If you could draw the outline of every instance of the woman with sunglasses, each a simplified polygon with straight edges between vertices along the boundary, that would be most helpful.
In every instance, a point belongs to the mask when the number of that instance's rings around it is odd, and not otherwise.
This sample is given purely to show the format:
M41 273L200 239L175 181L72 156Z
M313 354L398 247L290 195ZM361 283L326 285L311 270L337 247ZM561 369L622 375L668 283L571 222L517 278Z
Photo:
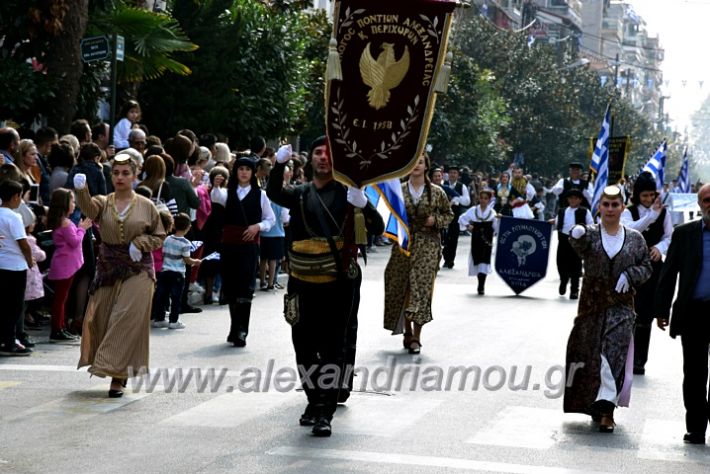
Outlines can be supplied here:
M604 189L599 206L601 222L594 225L577 225L570 232L570 244L584 261L584 275L577 316L568 341L566 365L567 382L564 399L564 412L591 414L594 421L599 422L599 431L612 433L615 425L613 415L616 406L628 406L632 377L634 314L634 292L651 276L652 270L647 244L639 232L621 225L620 220L624 207L621 189L617 186L609 186Z

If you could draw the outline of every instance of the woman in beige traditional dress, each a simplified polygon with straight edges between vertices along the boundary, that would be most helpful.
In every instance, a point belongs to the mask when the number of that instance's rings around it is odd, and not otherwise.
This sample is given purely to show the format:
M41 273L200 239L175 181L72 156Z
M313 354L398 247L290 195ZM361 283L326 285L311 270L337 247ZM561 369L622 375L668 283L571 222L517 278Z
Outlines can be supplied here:
M123 395L122 388L131 372L136 374L148 368L150 311L155 279L151 252L160 247L166 235L157 209L151 201L133 192L132 184L136 177L137 166L128 155L118 154L114 160L112 168L112 181L115 192L106 196L90 196L86 183L86 176L78 173L74 178L77 201L83 213L99 226L102 241L98 257L96 274L90 289L90 298L85 315L81 345L81 355L78 367L89 366L89 372L100 377L112 377L109 396L115 398Z
M394 334L404 334L403 346L413 354L420 353L422 326L432 320L431 304L435 277L437 273L441 256L441 230L447 227L454 217L449 201L443 189L431 183L428 178L429 160L427 156L423 156L419 159L408 180L402 184L402 191L406 207L411 239L410 255L406 255L397 244L393 245L391 256L385 271L385 303L384 326Z

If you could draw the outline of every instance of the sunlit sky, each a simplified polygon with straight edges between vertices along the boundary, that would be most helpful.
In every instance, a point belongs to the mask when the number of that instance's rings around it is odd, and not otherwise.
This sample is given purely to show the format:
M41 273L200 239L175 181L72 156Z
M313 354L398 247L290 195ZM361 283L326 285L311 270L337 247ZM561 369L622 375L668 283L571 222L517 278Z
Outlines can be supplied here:
M690 120L692 115L699 107L710 92L710 62L706 53L710 40L708 36L708 21L710 17L710 0L630 0L635 10L646 22L650 35L659 35L662 46L665 50L665 58L662 64L664 80L670 83L662 85L663 94L671 97L665 103L666 110L670 115L672 127L682 133L691 128ZM699 81L704 81L701 88Z

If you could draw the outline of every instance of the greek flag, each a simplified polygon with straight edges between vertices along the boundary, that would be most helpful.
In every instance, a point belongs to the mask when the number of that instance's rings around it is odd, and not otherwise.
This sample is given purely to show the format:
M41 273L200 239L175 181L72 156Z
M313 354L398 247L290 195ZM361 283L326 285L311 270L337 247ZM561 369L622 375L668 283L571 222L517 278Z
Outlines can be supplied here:
M610 116L611 110L610 103L607 107L602 124L595 146L590 166L591 170L598 174L599 174L602 161L608 161L609 144L610 134Z
M678 192L683 193L690 193L691 189L689 175L689 162L687 154L687 146L684 151L683 158L683 162L679 173L678 180Z
M654 154L643 168L642 171L650 171L656 179L656 186L657 190L663 189L664 179L664 172L666 161L666 156L667 144L665 139Z
M598 169L598 172L596 176L592 201L591 206L591 210L593 217L597 212L599 203L604 189L607 185L608 179L608 139L607 137L606 148L606 152L602 154Z
M365 192L369 200L382 216L385 223L385 228L384 235L394 241L398 243L401 249L405 254L409 255L409 247L411 239L408 225L406 209L400 181L397 178L366 187Z

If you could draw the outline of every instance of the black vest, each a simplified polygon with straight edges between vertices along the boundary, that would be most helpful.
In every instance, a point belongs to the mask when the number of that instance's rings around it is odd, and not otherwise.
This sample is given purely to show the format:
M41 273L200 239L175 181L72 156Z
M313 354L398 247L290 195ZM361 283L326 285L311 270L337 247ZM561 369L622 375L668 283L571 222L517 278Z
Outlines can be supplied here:
M232 188L228 190L228 196L225 211L224 224L245 227L262 222L261 195L261 190L256 186L252 185L251 189L240 203L236 189Z
M658 243L662 240L664 233L664 224L666 209L663 208L657 220L646 229L642 234L649 248L650 248ZM640 216L638 208L636 205L632 205L627 208L630 212L634 221L639 220Z
M579 185L574 183L568 178L563 179L563 191L560 195L559 204L560 207L567 207L567 192L573 189L576 189L583 193L587 188L589 183L580 179ZM586 197L582 197L581 207L591 208L591 206Z
M586 216L587 208L581 206L574 212L575 218L575 225L584 225L586 221ZM563 228L565 215L566 207L562 208L558 211L557 222L557 230L561 230Z

